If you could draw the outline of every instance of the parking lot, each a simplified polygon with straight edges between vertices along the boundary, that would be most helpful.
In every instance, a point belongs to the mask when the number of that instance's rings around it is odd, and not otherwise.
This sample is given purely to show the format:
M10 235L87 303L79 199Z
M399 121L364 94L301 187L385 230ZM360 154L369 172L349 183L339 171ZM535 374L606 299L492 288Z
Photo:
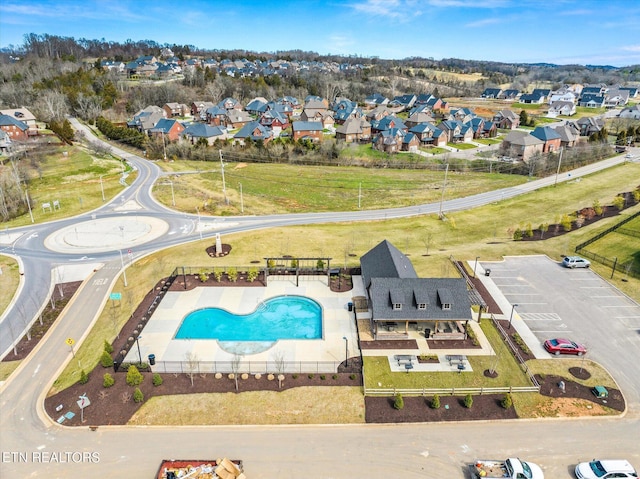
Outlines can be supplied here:
M587 358L598 362L608 369L624 391L635 397L630 400L640 400L640 306L611 285L590 269L570 269L563 267L560 263L545 256L527 256L523 257L507 257L501 262L481 262L483 268L491 268L491 280L510 304L517 305L514 309L540 343L549 338L565 337L584 344L588 348Z

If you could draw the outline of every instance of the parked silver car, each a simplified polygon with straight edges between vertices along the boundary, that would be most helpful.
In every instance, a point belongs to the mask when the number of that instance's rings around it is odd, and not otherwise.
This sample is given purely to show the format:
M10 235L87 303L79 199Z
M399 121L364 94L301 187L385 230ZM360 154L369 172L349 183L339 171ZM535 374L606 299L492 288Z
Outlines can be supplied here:
M562 263L565 267L572 268L589 268L591 263L588 260L578 256L567 256L563 259Z

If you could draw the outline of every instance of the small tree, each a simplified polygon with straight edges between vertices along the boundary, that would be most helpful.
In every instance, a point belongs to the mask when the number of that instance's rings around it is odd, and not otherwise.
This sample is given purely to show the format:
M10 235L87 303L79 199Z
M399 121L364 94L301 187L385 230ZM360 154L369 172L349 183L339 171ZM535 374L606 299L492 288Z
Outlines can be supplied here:
M514 231L513 235L513 239L516 241L518 241L522 240L523 236L523 233L521 229L519 228L518 228Z
M469 409L472 407L473 403L473 397L470 393L465 396L464 403L465 408Z
M102 354L100 361L102 367L107 368L113 366L114 362L110 354L110 353L105 350Z
M621 196L616 196L613 201L613 204L616 209L621 210L624 208L625 203L625 199Z
M320 259L318 259L316 264L316 268L319 270L324 270L324 261Z
M216 282L220 282L222 278L222 270L221 270L218 268L214 268L213 274L216 281Z
M144 396L141 390L137 387L135 388L133 395L133 399L135 403L140 403L144 401Z
M393 407L397 410L400 410L404 408L404 403L403 398L401 394L396 394Z
M227 275L230 281L235 282L237 281L238 277L238 272L236 268L232 267L227 270Z
M208 273L204 271L201 271L198 276L200 281L203 283L207 281L209 277Z
M110 354L113 353L114 350L111 344L105 339L104 342L103 349Z
M530 238L533 237L533 232L531 223L528 223L526 227L526 236Z
M115 384L115 380L111 374L107 373L106 372L103 376L103 387L105 388L109 388L111 387Z
M435 394L432 399L430 405L431 408L434 409L439 409L440 407L440 400L439 395Z
M569 215L565 214L561 217L560 224L565 232L567 232L571 231L572 227L572 221Z
M185 355L187 372L187 376L189 377L191 382L191 386L195 385L194 384L194 378L198 371L199 365L199 359L196 353L192 351L188 351Z
M547 232L549 227L548 223L541 223L539 226L540 233L540 237L541 239L543 238L545 233Z
M505 409L509 409L514 406L513 405L513 401L512 397L510 393L506 393L501 402L501 406Z
M155 387L162 385L163 381L163 380L160 374L158 373L154 373L152 378L152 382L153 386L157 386Z
M633 191L633 197L636 202L640 202L640 189L637 189Z
M80 378L79 380L80 384L85 384L87 383L89 379L89 375L86 373L84 369L80 371Z
M257 269L258 268L253 267L255 268L250 268L247 274L247 280L250 282L254 282L257 278L259 273Z
M126 379L126 383L130 386L138 386L144 381L144 376L139 372L138 368L134 365L130 365L127 372Z

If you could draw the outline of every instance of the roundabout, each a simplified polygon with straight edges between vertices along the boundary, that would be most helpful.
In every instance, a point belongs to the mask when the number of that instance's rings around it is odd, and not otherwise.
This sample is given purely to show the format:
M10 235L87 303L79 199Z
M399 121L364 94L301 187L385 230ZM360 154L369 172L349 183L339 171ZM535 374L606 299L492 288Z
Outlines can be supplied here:
M123 217L99 219L94 219L63 228L48 236L44 243L47 249L60 253L77 254L78 252L93 253L112 251L118 249L126 249L143 244L163 236L169 230L169 225L163 220L146 216L136 216L134 217Z

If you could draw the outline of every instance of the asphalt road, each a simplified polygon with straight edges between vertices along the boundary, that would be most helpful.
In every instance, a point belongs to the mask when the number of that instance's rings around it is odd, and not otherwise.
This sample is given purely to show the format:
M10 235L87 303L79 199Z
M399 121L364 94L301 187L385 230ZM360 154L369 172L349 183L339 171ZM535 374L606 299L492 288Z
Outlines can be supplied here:
M462 475L464 464L478 457L521 456L547 467L549 474L570 477L571 463L597 456L623 456L638 464L640 458L637 444L638 418L570 421L523 421L498 423L369 426L175 428L150 428L102 427L94 433L88 429L70 430L53 423L43 414L42 405L46 393L66 362L72 359L64 340L71 336L80 344L100 312L119 270L118 252L91 255L106 265L90 276L68 307L65 315L4 385L0 386L0 476L8 477L151 477L162 458L214 458L223 456L244 459L248 476L252 478L295 477L434 477L446 474ZM470 208L527 192L553 183L555 178L547 178L516 187L437 204L379 211L268 216L259 218L233 218L233 225L218 231L225 234L241 231L290 225L391 218ZM78 256L51 252L44 248L44 237L60 227L90 219L89 215L52 224L29 226L11 232L26 232L7 249L23 260L29 288L22 288L17 302L27 316L38 308L30 306L28 290L44 302L52 280L46 276L53 265L78 260ZM133 198L145 208L145 214L160 218L170 224L170 231L185 231L180 235L165 235L139 248L138 255L200 238L193 228L195 216L171 212L155 203L148 192L159 171L154 165L125 153L125 158L142 172L137 180L123 195L94 213L98 216L120 215L112 207ZM0 321L1 352L7 350L9 330L20 326L13 307ZM572 178L623 162L622 156L572 172ZM33 278L38 278L42 285L33 285ZM216 232L205 232L203 236L212 236ZM86 412L90 421L90 406ZM97 454L82 456L82 452Z

